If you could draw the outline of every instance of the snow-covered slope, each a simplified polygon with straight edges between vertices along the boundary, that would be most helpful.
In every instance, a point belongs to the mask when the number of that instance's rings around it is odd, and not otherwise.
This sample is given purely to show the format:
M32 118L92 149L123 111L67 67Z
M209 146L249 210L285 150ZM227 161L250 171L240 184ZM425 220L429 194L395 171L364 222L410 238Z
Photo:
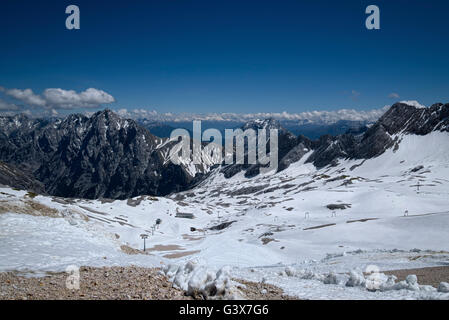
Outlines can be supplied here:
M261 174L253 178L245 178L243 171L228 179L216 168L207 179L191 190L166 197L143 196L127 200L81 200L42 196L6 188L0 190L0 270L23 269L38 271L62 269L69 264L86 265L135 264L149 266L174 264L181 265L191 260L216 270L226 265L232 266L232 275L280 284L290 293L310 298L331 298L333 294L349 298L373 298L422 297L423 291L418 293L405 289L388 293L370 293L363 288L329 287L323 282L329 272L349 273L352 269L365 270L371 264L382 270L442 265L449 262L449 154L449 133L436 131L426 135L399 134L393 137L399 144L376 158L364 160L341 160L339 164L318 169L306 160L313 150L278 174ZM312 272L316 275L310 279L305 276L288 277L283 271L287 265L297 272ZM144 255L141 234L149 234ZM157 219L162 221L153 229ZM309 290L304 290L309 280Z
M210 213L208 224L199 219L190 224L197 228L206 229L227 221L235 221L225 230L203 240L194 248L200 248L199 256L204 256L209 262L254 265L296 261L303 258L316 258L328 252L340 252L359 249L392 248L411 249L416 247L448 250L442 240L449 232L448 180L449 174L449 157L445 151L449 148L449 133L435 132L426 136L404 135L398 150L390 149L379 157L367 160L342 161L338 166L316 170L313 165L297 162L281 173L248 179L241 173L227 180L217 172L193 190L172 197L188 204L184 210L193 212L198 218ZM432 227L432 237L428 236L424 230ZM355 221L361 219L371 219L364 222ZM403 217L407 209L409 217Z
M203 168L191 167L188 159L182 164L192 177L199 169L208 174L197 181L193 189L163 197L141 196L125 200L89 200L44 196L7 187L0 188L0 270L22 270L35 271L62 270L69 265L118 265L167 266L163 269L176 285L187 290L205 290L211 285L232 291L230 277L238 277L277 284L291 294L306 298L449 298L433 288L418 285L412 276L408 282L399 282L378 272L388 270L449 265L449 158L448 105L437 104L425 109L399 103L394 106L374 125L363 134L326 137L314 142L283 132L282 170L252 175L238 166L211 167L209 162ZM154 150L166 150L174 141L158 140ZM373 279L361 273L374 269L379 278ZM169 154L161 152L163 163L169 160ZM148 235L144 252L142 234ZM371 292L372 280L377 284L375 293ZM255 126L265 126L265 122L253 122Z

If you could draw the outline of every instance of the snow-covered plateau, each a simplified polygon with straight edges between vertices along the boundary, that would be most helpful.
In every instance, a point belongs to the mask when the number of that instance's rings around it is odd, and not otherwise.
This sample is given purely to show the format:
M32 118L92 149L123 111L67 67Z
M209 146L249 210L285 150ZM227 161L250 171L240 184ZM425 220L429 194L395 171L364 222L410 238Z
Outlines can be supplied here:
M337 165L318 169L312 164L305 162L308 154L282 172L261 174L252 178L245 178L242 171L227 180L217 169L194 189L164 197L143 196L125 200L92 200L51 197L5 187L0 188L0 271L17 270L39 275L47 271L64 271L67 266L98 266L131 265L161 267L177 286L186 290L203 290L205 295L212 295L211 291L227 291L229 297L241 297L233 288L234 279L241 279L274 284L282 288L287 294L306 299L449 299L444 283L439 289L421 285L413 275L401 282L382 271L449 265L449 133L436 131L426 135L399 135L400 144L377 157L365 160L340 160ZM148 234L144 253L142 234Z

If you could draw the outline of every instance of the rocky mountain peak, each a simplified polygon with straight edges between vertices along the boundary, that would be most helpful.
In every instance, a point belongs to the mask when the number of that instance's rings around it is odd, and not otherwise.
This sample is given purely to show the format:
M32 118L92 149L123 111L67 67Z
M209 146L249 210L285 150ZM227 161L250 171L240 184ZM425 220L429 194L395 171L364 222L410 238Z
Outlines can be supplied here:
M249 121L243 125L242 130L251 129L257 130L260 129L272 129L285 130L278 121L272 118L269 118L265 119L257 119Z
M382 126L388 134L393 135L399 133L403 133L423 135L427 134L433 131L449 131L449 104L436 103L429 107L421 107L401 102L394 104L378 121L368 132L377 130L379 126Z
M98 198L126 198L144 194L157 195L164 195L172 192L186 189L196 174L188 163L189 172L183 165L175 165L167 159L170 145L162 145L160 139L152 135L149 131L132 120L122 118L112 111L108 109L97 112L90 117L80 114L73 114L63 119L51 122L40 120L41 125L35 126L30 130L24 122L17 122L17 128L12 135L2 126L0 130L0 160L29 173L45 186L45 191L52 195L67 197ZM5 121L14 123L14 117L5 117Z
M110 109L106 108L106 109L99 111L95 113L91 116L91 119L103 119L108 121L112 121L120 119L120 116L119 116L114 112Z
M282 145L284 141L289 140L295 140L296 136L281 125L279 121L272 118L268 118L266 119L258 119L249 121L242 126L242 130L252 129L255 130L263 129L267 130L267 135L269 138L269 129L278 129L278 140ZM288 143L291 144L291 142Z

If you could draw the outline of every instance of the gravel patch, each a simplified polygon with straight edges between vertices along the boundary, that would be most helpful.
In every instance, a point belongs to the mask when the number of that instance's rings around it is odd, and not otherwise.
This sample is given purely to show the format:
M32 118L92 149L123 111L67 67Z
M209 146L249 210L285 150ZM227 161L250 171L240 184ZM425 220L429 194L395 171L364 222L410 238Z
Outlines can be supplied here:
M67 289L66 282L69 274L64 272L49 272L42 276L38 276L16 272L0 272L0 300L191 300L195 298L188 295L182 290L173 287L172 283L162 274L158 268L147 268L132 266L126 267L80 267L80 290ZM239 279L234 280L239 283L238 288L248 300L292 300L297 298L285 295L282 289L270 284L262 283L257 283Z
M240 279L232 279L241 284L241 286L237 286L238 289L243 292L247 299L252 300L298 300L298 298L289 296L284 294L283 290L273 285L265 283L252 282Z
M159 274L159 269L151 268L131 267L105 267L101 268L85 267L80 267L80 290L66 289L66 280L69 274L64 272L56 273L48 273L42 277L31 277L20 274L16 272L8 272L0 273L0 300L7 300L119 300L173 300L192 299L189 297L185 296L183 291L172 287L172 283L163 275Z
M418 279L418 283L421 285L430 285L438 289L440 282L449 282L449 266L441 266L439 267L429 267L413 269L406 269L388 271L382 272L388 275L395 275L399 281L405 280L408 275L412 274L416 275Z

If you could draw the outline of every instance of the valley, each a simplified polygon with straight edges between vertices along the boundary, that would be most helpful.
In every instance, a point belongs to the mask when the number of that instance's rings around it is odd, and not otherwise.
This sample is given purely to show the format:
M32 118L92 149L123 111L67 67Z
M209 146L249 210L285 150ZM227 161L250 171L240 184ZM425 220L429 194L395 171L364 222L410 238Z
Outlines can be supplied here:
M190 295L200 292L204 298L244 298L237 284L238 280L277 286L288 296L305 299L447 299L446 290L414 281L413 277L400 281L387 274L388 270L420 269L426 267L449 267L449 243L447 239L449 227L449 138L449 132L442 130L433 130L424 134L411 134L403 128L388 136L394 143L378 156L363 159L338 157L328 165L320 167L310 161L317 151L300 144L294 148L303 148L300 157L278 172L261 173L248 178L244 168L239 168L229 177L225 177L226 166L210 167L206 176L188 190L173 192L164 196L142 195L125 199L85 199L42 194L4 186L0 188L0 271L30 274L37 276L52 272L64 272L68 265L93 267L130 266L157 268L179 289ZM145 252L141 234L147 235ZM388 116L379 121L388 122Z

